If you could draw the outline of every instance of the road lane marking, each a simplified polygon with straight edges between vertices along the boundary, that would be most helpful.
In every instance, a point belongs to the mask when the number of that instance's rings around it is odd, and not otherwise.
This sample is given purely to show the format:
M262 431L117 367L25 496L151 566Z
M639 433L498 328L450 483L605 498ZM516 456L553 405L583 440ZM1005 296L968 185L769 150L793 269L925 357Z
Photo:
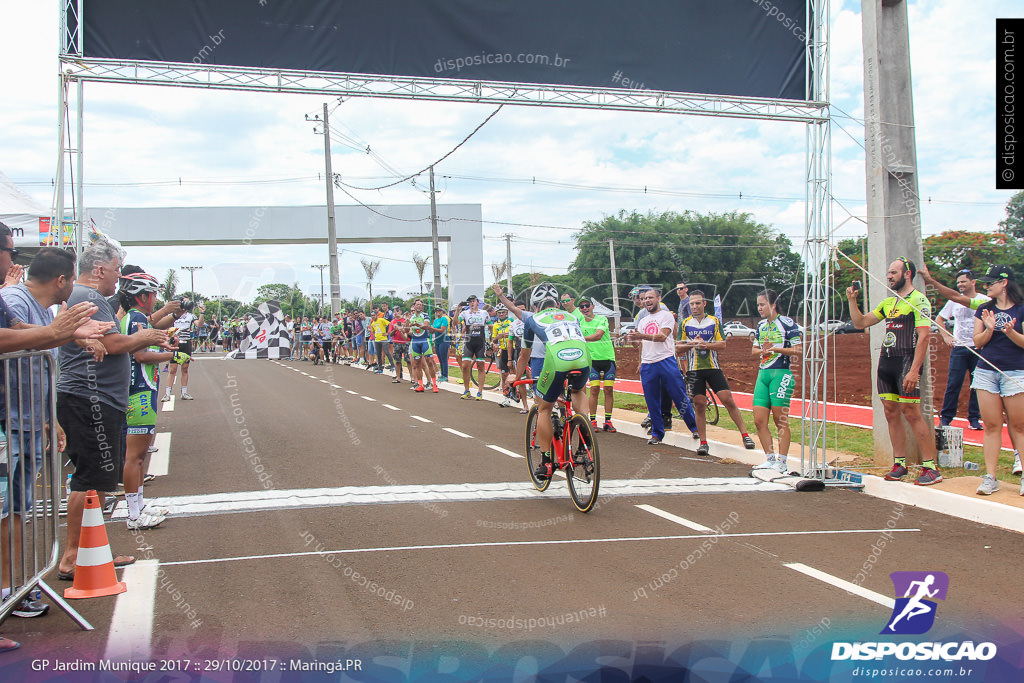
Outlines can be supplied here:
M710 533L714 533L713 529L700 524L675 515L652 506L644 504L634 506L640 509L647 511L660 517L696 531Z
M322 383L329 384L331 383L327 380L321 379L319 381Z
M171 440L171 432L162 432L157 434L154 441L154 445L158 450L150 455L146 473L156 476L164 476L168 474L169 468L169 455Z
M448 427L443 427L442 430L457 436L464 438L474 438L469 435Z
M411 415L412 418L425 423L432 423L432 420L419 416L415 415Z
M168 508L175 517L212 514L223 514L255 511L370 504L515 500L532 499L540 495L524 476L524 480L504 482L418 485L360 486L227 492L148 499L155 505ZM686 495L712 493L727 493L794 492L790 486L768 483L748 476L735 477L664 479L629 479L601 481L601 496ZM122 501L110 519L125 519L128 512Z
M122 579L128 586L128 591L118 595L111 621L104 659L122 661L126 660L145 661L150 660L154 612L159 562L155 560L139 560L135 564L125 568Z
M368 401L375 402L378 400L377 399L364 395L362 395L361 398Z
M352 554L382 552L405 552L413 550L434 550L524 546L613 543L707 539L707 534L689 534L640 537L620 537L584 539L509 541L379 547L354 548L245 556L161 562L161 566L188 565L310 556L333 554ZM828 534L876 534L885 530L875 529L857 530L782 532L724 533L718 536L725 538ZM920 529L889 529L894 532L916 532Z
M487 444L486 446L491 449L509 456L514 458L518 458L525 459L525 456L522 455L493 444Z
M344 390L348 393L354 395L358 395L358 392L351 390Z
M895 599L864 588L858 585L800 563L785 563L784 566L855 595L862 597L891 609L895 607Z
M400 411L401 409L390 404L381 404L383 405L381 406L394 411Z

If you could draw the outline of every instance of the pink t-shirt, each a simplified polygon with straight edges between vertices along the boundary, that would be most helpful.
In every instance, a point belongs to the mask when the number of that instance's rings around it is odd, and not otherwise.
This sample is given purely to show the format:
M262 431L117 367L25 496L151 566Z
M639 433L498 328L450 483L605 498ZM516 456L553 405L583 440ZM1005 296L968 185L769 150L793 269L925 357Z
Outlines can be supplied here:
M641 363L654 363L674 356L674 339L671 331L674 327L675 321L672 313L666 310L660 310L641 319L638 324L639 332L650 335L658 335L665 327L670 331L664 341L659 342L643 340L641 344Z

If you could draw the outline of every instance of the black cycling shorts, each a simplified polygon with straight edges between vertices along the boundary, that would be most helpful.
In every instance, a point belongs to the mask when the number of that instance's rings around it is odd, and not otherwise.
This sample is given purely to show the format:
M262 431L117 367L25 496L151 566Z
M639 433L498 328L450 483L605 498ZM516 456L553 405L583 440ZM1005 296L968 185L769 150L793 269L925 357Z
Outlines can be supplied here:
M730 388L724 373L721 369L712 368L693 371L688 371L685 376L687 387L691 397L701 396L706 394L708 387L717 394L723 391L729 391Z
M465 344L463 352L463 359L473 359L478 361L482 361L486 360L486 347L485 340L481 337L469 337Z

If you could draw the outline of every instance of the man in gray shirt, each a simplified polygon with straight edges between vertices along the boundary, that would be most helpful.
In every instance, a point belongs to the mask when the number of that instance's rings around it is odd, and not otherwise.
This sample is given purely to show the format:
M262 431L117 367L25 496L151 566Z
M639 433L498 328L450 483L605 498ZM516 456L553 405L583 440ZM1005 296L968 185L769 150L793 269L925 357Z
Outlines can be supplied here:
M76 468L70 482L67 518L67 542L58 566L60 579L73 579L77 559L86 491L97 490L101 507L105 492L115 490L123 467L122 434L128 401L130 374L130 353L151 346L172 349L165 330L150 328L131 335L121 334L115 326L99 341L65 344L59 351L60 376L57 383L57 417L67 436L66 454ZM68 300L69 305L88 300L98 307L92 318L103 321L117 321L107 300L116 290L125 252L117 245L101 237L84 250L79 266L79 277ZM134 557L114 557L115 567L134 563ZM96 354L103 358L98 363Z

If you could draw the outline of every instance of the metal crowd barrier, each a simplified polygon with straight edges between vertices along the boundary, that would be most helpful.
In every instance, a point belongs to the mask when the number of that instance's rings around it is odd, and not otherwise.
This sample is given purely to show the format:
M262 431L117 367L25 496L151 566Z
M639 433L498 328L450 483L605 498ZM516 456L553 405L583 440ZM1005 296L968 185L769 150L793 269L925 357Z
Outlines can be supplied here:
M0 444L0 501L5 502L10 514L5 517L0 538L0 560L6 584L15 589L0 603L0 622L7 618L23 599L38 589L59 606L85 630L92 630L92 626L43 581L43 577L56 567L60 558L60 515L66 511L60 454L57 449L56 394L56 360L50 351L25 351L0 355L0 428L4 440ZM20 491L19 500L14 500L15 488Z

